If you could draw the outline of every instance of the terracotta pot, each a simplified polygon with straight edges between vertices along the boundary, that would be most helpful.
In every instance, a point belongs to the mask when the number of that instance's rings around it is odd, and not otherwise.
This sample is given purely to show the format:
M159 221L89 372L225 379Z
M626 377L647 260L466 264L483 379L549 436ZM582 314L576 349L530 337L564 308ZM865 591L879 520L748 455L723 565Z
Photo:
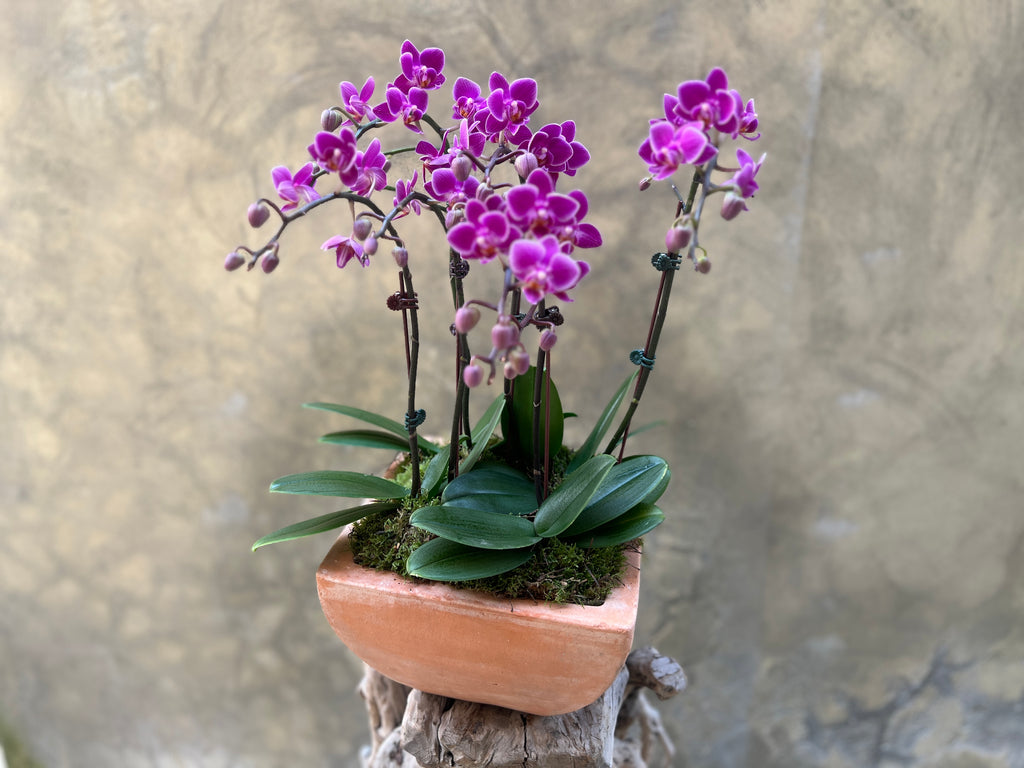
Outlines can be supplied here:
M346 529L326 556L317 573L318 593L327 620L346 646L371 667L394 680L429 693L547 716L567 713L591 704L611 685L631 649L639 598L640 554L630 552L623 582L601 606L556 605L526 600L500 600L485 594L440 583L415 583L395 575L358 566L353 561Z

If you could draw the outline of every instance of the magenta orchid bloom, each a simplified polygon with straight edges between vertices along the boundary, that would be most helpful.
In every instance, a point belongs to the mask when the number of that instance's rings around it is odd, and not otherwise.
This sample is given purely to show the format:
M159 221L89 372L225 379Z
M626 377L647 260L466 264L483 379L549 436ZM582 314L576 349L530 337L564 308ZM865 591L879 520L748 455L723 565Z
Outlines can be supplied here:
M486 107L486 97L482 96L480 87L476 82L460 76L456 81L453 87L453 95L454 103L452 117L458 119L474 120L478 112Z
M504 76L496 72L490 76L489 85L491 91L486 100L487 110L483 119L482 127L490 140L499 143L502 137L514 146L523 146L531 139L531 133L527 125L530 116L539 106L536 81L530 78L519 79L510 84Z
M727 220L735 218L740 212L749 210L744 200L752 198L759 188L755 178L765 159L764 153L756 163L748 153L741 149L737 149L737 158L740 164L740 168L726 184L727 189L731 184L731 188L724 196L721 213L722 217Z
M406 197L413 192L418 180L418 170L407 183L404 179L397 179L395 186L396 192L393 201L393 205L397 208L401 206ZM418 216L421 212L421 204L419 200L414 199L404 204L403 212L407 214L410 210Z
M743 104L738 91L728 89L728 79L722 68L713 68L705 79L685 81L678 86L676 97L666 94L664 100L666 119L678 126L693 122L699 122L706 132L713 128L734 138L738 135L740 127L740 118L743 113Z
M326 251L334 249L336 256L336 263L339 268L344 268L349 261L355 259L364 267L368 265L368 259L364 253L364 249L362 243L350 236L345 237L337 235L322 243L321 249Z
M386 186L387 181L384 169L388 159L381 150L380 139L374 138L368 146L365 152L358 152L353 166L357 174L355 181L349 185L352 191L360 195L367 196L373 191L378 191Z
M526 149L536 157L538 166L550 172L561 173L571 176L590 160L590 153L583 144L575 140L575 122L567 121L560 124L547 124L532 135Z
M492 195L484 201L475 198L468 201L465 207L465 219L450 229L447 235L448 243L465 259L477 259L485 263L502 254L507 254L510 246L521 234L519 230L511 224L504 208L504 199L497 195Z
M555 185L550 175L541 167L531 173L525 183L512 187L506 194L509 219L525 232L529 232L538 237L554 233L562 228L575 225L580 205L579 201L570 196L555 192Z
M537 240L518 239L512 244L509 259L509 265L522 290L523 298L532 304L536 304L543 299L545 295L551 294L563 301L573 301L565 292L576 286L581 279L589 272L589 265L585 262L575 260L563 250L557 238L549 235Z
M651 123L648 139L644 141L639 150L639 155L646 163L654 178L660 180L672 175L682 164L702 165L714 157L717 151L704 132L693 124L678 127L666 120L658 120Z
M402 72L395 80L394 86L404 92L408 92L411 88L416 87L426 90L435 90L441 87L446 80L442 72L445 61L445 55L442 49L429 47L420 52L411 41L406 40L401 47L400 64Z
M375 88L375 79L371 76L367 78L361 89L357 90L353 83L346 81L340 83L339 88L344 110L356 120L360 121L368 116L372 115L372 108L369 103Z
M323 168L338 173L343 183L349 186L355 182L358 176L358 170L355 166L356 158L359 153L355 136L350 128L341 128L340 134L336 134L323 131L317 133L312 144L307 148L311 156Z
M393 85L388 87L386 94L386 101L374 108L375 116L385 122L394 122L400 118L407 127L418 133L422 133L419 123L427 109L428 99L427 91L418 87L411 87L408 92L403 92L398 86Z
M279 166L272 169L272 179L278 195L287 202L281 207L282 212L288 212L320 198L320 194L312 187L313 163L306 163L293 176L287 167Z

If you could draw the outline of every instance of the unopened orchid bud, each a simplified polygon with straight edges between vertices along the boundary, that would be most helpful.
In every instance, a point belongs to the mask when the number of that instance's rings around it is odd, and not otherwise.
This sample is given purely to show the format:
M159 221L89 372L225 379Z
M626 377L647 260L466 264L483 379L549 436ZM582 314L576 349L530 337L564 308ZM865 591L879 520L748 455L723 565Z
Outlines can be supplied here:
M709 258L705 255L698 256L694 263L694 269L701 274L708 274L711 269L711 263Z
M528 177L532 171L537 169L539 165L537 158L532 152L524 152L515 158L514 164L516 171L520 177L524 179Z
M266 254L262 257L260 265L263 271L268 274L272 272L276 269L280 262L279 258L275 250Z
M492 343L495 349L502 350L507 349L518 343L520 334L517 326L513 324L507 316L502 318L492 327L491 333Z
M465 367L463 371L463 380L467 387L474 388L478 386L483 382L484 372L480 366L472 364Z
M353 237L360 241L364 241L371 234L373 225L369 218L361 217L356 219L353 225Z
M478 324L480 317L480 310L474 305L460 307L456 312L455 317L455 327L458 332L464 334L469 332Z
M507 363L512 365L515 371L516 375L521 375L527 372L530 366L530 355L521 347L513 350L507 356Z
M384 164L381 169L386 175L391 169L392 165L390 158L386 158Z
M324 131L329 132L333 132L340 127L344 120L343 114L340 111L330 108L323 111L321 118L321 126Z
M451 162L451 170L459 182L465 182L469 177L473 170L473 163L468 156L460 154Z
M228 271L233 271L238 269L245 264L246 260L244 256L238 252L235 251L228 254L224 263L224 268Z
M518 374L516 366L511 362L506 362L503 367L503 375L506 380L511 380L516 378Z
M376 237L371 235L363 242L363 248L364 254L372 256L377 252L378 246L378 241Z
M638 187L640 191L645 191L651 187L652 181L652 177L648 176L640 180Z
M666 232L665 242L667 251L674 253L680 253L688 247L692 239L694 230L690 220L687 218L682 222L672 227Z
M258 201L253 203L249 206L247 215L249 224L254 228L258 228L268 220L270 212L266 206L261 202Z
M721 214L722 218L726 220L732 220L742 211L748 210L744 199L740 196L730 191L725 194L722 205Z
M392 255L396 263L401 269L408 265L408 252L406 248L402 247L395 247L392 251Z
M546 329L540 334L539 345L540 349L546 352L551 350L555 345L557 341L557 335L552 329Z

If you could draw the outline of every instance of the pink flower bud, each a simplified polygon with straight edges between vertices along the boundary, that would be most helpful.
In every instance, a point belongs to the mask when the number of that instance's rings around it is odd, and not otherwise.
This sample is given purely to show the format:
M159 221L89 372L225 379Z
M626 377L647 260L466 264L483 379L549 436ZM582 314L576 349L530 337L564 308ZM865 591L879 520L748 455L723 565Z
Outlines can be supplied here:
M503 367L503 375L505 379L510 380L515 379L518 374L516 367L512 362L506 362Z
M245 264L246 260L244 256L238 252L235 251L228 254L224 263L224 268L228 271L232 271L236 270Z
M493 326L491 332L492 343L496 350L505 350L517 344L519 340L519 328L511 323L510 319L506 316L499 319L498 323Z
M268 220L270 213L267 207L261 202L254 202L249 206L247 215L249 224L254 228L258 228Z
M466 181L471 174L474 166L470 158L464 155L460 154L451 162L451 169L456 178L460 183Z
M694 265L694 269L701 274L706 274L710 272L711 268L711 262L707 257L702 255L695 260Z
M483 381L484 373L482 368L474 363L465 367L463 371L463 380L467 387L472 388L479 386Z
M261 262L261 267L264 272L268 274L274 271L280 263L279 258L276 252L272 251L262 257Z
M652 177L648 176L640 180L638 187L640 191L646 191L651 186L652 182Z
M666 232L665 242L667 251L674 253L679 253L685 250L689 245L692 239L693 233L693 226L688 218L685 221L678 225L672 227Z
M402 247L395 247L392 251L392 255L396 263L400 268L404 268L408 263L408 252L406 248Z
M475 306L464 306L457 310L455 316L455 327L458 332L465 334L472 330L478 324L480 317L480 310Z
M551 350L555 345L557 341L557 335L552 329L546 329L540 334L539 347L546 352Z
M530 366L530 356L523 348L519 347L510 352L507 356L507 362L512 365L515 371L516 375L521 375L527 372Z
M373 256L377 252L378 246L378 242L377 238L371 235L364 241L363 248L364 254Z
M329 132L333 132L339 128L344 120L344 116L337 110L333 109L325 109L321 116L321 126L324 131Z
M532 152L525 152L516 157L514 164L516 171L520 177L524 179L528 177L531 172L539 167L538 159Z
M743 198L730 191L725 194L722 205L721 214L722 218L726 220L731 220L737 216L740 212L748 209Z
M353 227L353 237L359 241L363 241L369 236L372 231L372 223L368 218L360 217L355 220Z

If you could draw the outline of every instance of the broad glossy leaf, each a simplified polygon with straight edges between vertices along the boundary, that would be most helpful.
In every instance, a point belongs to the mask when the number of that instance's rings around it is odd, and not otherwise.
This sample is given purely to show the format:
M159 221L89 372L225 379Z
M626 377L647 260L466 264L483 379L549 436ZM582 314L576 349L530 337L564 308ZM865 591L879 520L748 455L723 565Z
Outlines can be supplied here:
M518 376L514 381L512 409L504 414L502 420L502 430L505 437L510 440L520 456L532 462L533 452L533 443L534 385L536 368L531 366L527 373ZM564 426L564 415L557 387L552 379L550 386L550 409L547 408L546 386L542 382L540 411L541 415L540 428L543 436L545 428L544 423L545 414L550 413L550 421L548 432L550 443L550 452L553 456L562 445Z
M292 494L384 499L409 497L410 489L389 480L356 472L326 470L313 472L295 474L276 479L270 486L271 492Z
M585 507L615 462L615 458L604 453L590 459L574 473L566 478L541 504L534 521L537 534L546 537L558 536L570 526Z
M487 464L476 467L471 471L460 475L447 485L442 495L442 500L445 505L509 514L523 515L531 513L537 508L536 491L532 482L522 473L506 465L498 464Z
M613 419L628 391L635 381L639 373L639 369L628 375L607 404L584 443L574 456L567 469L567 474L570 474L594 455L612 423Z
M343 414L371 424L398 436L404 439L406 448L408 445L408 431L402 423L379 414L350 406L321 402L303 403L303 407ZM431 455L437 452L438 448L420 435L416 435L421 449Z
M469 453L461 462L459 466L460 475L465 472L469 472L486 449L491 438L501 418L504 407L504 397L499 395L482 415L476 426L472 431L473 447Z
M668 484L670 473L666 461L658 456L642 455L630 457L612 467L583 510L565 533L569 536L580 534L598 527L618 517L642 502L654 503Z
M571 540L577 546L588 548L615 546L631 541L649 532L664 520L664 513L655 504L641 503L616 519Z
M421 578L442 581L461 581L488 577L509 571L527 562L533 555L532 548L513 550L490 550L471 547L441 538L437 538L427 542L414 551L407 561L407 568L410 573Z
M348 430L326 434L319 439L324 443L386 449L391 450L408 450L409 446L408 440L388 432L373 430Z
M393 502L376 502L320 516L287 526L257 540L252 547L253 551L265 545L292 540L336 529L360 519L372 513L396 509L398 505Z
M410 521L413 525L443 538L470 546L494 550L518 549L530 546L540 541L540 537L535 535L533 523L528 518L488 511L442 505L419 508L412 515Z

